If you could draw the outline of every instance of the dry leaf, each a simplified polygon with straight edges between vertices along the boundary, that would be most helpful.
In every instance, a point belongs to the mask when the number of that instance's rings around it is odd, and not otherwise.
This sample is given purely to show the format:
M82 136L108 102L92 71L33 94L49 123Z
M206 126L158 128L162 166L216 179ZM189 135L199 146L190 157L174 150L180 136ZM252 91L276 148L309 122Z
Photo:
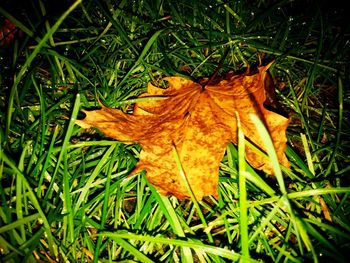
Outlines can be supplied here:
M181 199L190 197L180 176L172 151L173 147L176 148L187 179L197 200L201 200L205 196L210 195L217 196L219 166L229 142L237 143L237 130L235 112L239 114L243 131L246 137L259 148L264 149L264 145L249 117L250 113L258 115L267 127L273 140L280 163L288 167L289 163L284 153L286 145L286 137L285 132L289 122L287 118L266 109L263 104L266 99L266 92L264 86L264 78L268 66L259 67L259 72L254 75L235 75L226 80L219 81L215 84L209 84L204 88L199 84L181 77L168 77L164 79L169 83L168 88L164 89L148 84L148 92L140 97L151 97L160 96L166 98L162 100L152 100L135 104L134 114L126 114L119 110L103 107L99 110L91 111L85 111L86 119L75 122L83 128L96 127L107 136L124 142L138 142L142 147L139 162L132 174L145 170L149 181L162 195L173 195ZM246 147L246 158L252 166L271 174L272 168L268 160Z

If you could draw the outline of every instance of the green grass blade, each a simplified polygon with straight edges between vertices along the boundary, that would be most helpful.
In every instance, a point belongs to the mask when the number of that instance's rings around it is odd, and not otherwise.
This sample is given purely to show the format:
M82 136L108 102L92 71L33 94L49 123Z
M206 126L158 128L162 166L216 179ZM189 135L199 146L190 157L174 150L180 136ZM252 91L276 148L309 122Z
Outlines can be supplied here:
M45 228L46 237L47 237L49 245L49 249L54 256L57 257L58 253L58 249L56 243L55 245L54 239L52 235L50 225L47 219L45 214L42 209L39 202L25 176L10 159L6 156L4 152L0 152L1 154L0 156L2 161L8 165L18 177L20 177L23 183L23 187L27 188L28 193L28 197L31 201L31 202L34 207L38 212Z
M76 118L77 118L80 106L80 94L77 94L76 97L74 104L73 109L71 116L65 136L63 142L61 150L52 176L50 185L49 185L45 199L47 199L52 195L52 191L56 176L59 170L60 166L61 163L66 153L68 144L69 144L69 140L72 134ZM71 207L66 206L70 211ZM67 193L65 193L66 196L70 195Z
M141 262L150 263L154 263L154 261L149 258L138 250L138 249L133 246L128 242L121 238L114 238L115 241L121 246L127 250Z
M236 113L237 120L238 140L238 153L239 187L239 194L240 216L240 229L241 231L240 235L241 241L241 253L244 258L249 258L248 225L247 197L246 178L247 173L245 165L245 140L243 132L241 126L240 119L238 113Z
M199 217L202 223L205 228L209 226L208 225L202 211L196 198L190 186L182 166L180 158L176 149L174 145L173 150L173 155L175 159L180 176L185 185L186 188L190 196L194 206L196 209ZM212 236L210 232L207 232L209 242L213 242L213 240Z
M0 12L3 16L7 18L15 25L19 28L25 33L29 36L31 36L31 38L34 34L31 30L18 20L14 17L8 12L0 6Z
M270 136L267 130L261 120L255 115L251 115L251 119L255 126L256 126L257 130L265 145L267 153L270 159L271 164L274 172L274 174L278 182L280 190L282 194L287 194L287 192L282 173L280 167L277 155L275 150Z
M134 65L128 72L124 77L118 84L118 88L119 87L125 83L129 77L137 67L141 64L142 64L143 59L145 58L150 49L157 39L165 30L166 29L164 29L156 31L148 41L145 46ZM115 106L113 103L111 106Z
M76 0L67 10L57 21L52 27L45 35L30 55L21 68L21 69L15 77L13 85L11 88L9 97L8 102L6 124L5 134L5 138L8 137L10 131L10 127L12 119L12 114L14 109L13 104L14 97L17 89L18 84L19 84L23 77L25 73L28 69L34 59L39 53L41 49L46 43L51 36L55 33L66 17L80 4L82 0Z
M338 112L338 122L336 138L334 149L333 148L332 154L327 167L324 174L325 176L329 175L333 166L334 166L336 154L337 154L341 141L341 137L343 122L343 113L344 97L342 80L339 76L338 79L338 101L339 105Z
M240 258L240 255L234 252L227 249L220 248L208 245L202 244L200 242L196 242L191 240L186 240L172 239L161 237L156 237L144 235L140 235L132 233L125 231L119 231L117 232L102 232L98 234L104 236L112 238L119 238L131 240L147 241L152 242L164 244L169 244L177 246L181 246L188 247L194 249L199 249L211 254L221 257L236 261Z
M186 236L180 221L176 212L170 202L168 198L160 195L159 194L155 189L154 187L150 185L151 188L157 201L157 202L172 228L175 234L181 237L185 238ZM185 260L189 262L193 262L192 253L190 249L186 247L182 247L184 248L181 248L181 252Z
M22 218L4 226L0 227L0 233L3 233L19 227L21 227L27 223L38 219L40 216L40 214L38 213L25 217L22 217Z

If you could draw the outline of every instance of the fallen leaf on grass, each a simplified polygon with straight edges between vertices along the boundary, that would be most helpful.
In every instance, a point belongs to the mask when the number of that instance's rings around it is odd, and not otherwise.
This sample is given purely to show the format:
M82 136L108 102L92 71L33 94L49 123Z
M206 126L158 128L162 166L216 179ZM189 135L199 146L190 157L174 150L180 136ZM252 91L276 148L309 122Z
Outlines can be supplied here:
M197 200L201 200L205 196L210 195L217 196L219 166L229 142L237 143L236 111L239 115L242 128L247 139L260 149L264 150L264 144L248 114L257 114L265 124L271 135L280 163L288 167L289 163L284 153L286 145L286 137L285 132L290 120L265 108L264 103L267 97L264 85L264 78L269 65L258 68L258 73L253 75L233 75L227 79L211 82L204 87L190 80L180 77L168 77L163 79L168 82L168 88L163 89L149 83L147 92L139 97L160 97L165 99L159 100L152 100L136 103L133 114L127 114L117 109L108 108L103 106L101 110L85 111L86 118L75 122L83 128L95 127L101 131L107 136L124 142L138 142L142 147L139 161L133 174L145 169L149 181L162 195L173 195L181 199L190 197L180 176L172 150L175 146L188 182ZM271 174L272 168L268 160L247 147L246 152L246 159L254 167Z

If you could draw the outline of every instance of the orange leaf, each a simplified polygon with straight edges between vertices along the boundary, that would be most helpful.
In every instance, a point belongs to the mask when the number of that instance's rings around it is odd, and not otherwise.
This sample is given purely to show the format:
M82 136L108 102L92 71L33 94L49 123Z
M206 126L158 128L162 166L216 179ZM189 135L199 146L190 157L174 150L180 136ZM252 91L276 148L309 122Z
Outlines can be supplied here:
M138 142L142 147L139 161L133 173L146 170L148 179L162 195L173 195L179 198L190 198L180 174L171 149L176 148L188 182L197 200L201 200L205 196L210 195L217 196L219 166L229 142L237 143L237 130L235 113L238 112L244 134L255 146L264 150L263 142L250 119L249 114L257 114L267 127L273 140L280 163L288 167L289 163L284 153L286 145L286 137L285 132L289 122L287 118L266 109L263 104L266 99L266 91L264 87L264 78L268 66L260 67L258 73L254 75L235 75L226 80L222 80L215 84L210 84L204 87L190 80L180 77L168 77L164 79L169 82L169 87L164 89L148 84L148 92L140 97L166 97L161 100L150 100L146 102L136 103L133 114L126 114L119 110L103 107L99 110L91 111L85 111L86 119L75 122L83 128L96 127L107 136L125 142ZM272 169L269 161L247 147L246 152L246 158L252 166L271 174Z

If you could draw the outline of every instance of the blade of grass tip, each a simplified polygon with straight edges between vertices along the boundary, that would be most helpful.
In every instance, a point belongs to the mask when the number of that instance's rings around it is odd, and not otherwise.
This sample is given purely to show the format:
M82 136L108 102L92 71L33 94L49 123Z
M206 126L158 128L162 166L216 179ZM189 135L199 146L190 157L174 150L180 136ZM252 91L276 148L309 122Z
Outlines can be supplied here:
M138 66L140 65L147 54L149 50L152 46L161 33L162 33L167 29L163 29L156 31L148 41L145 46L143 50L137 60L131 68L123 78L118 84L118 85L115 89L116 91L126 82L129 77ZM113 104L109 106L111 107L116 106ZM114 94L110 95L113 96Z
M41 162L42 156L42 151L45 149L39 149L37 148L42 146L38 144L40 143L39 142L42 138L41 136L37 136L37 137L35 140L35 142L32 142L31 154L28 156L30 156L29 159L26 164L26 169L22 171L24 172L22 173L28 174L30 178L37 179L38 169L39 168L38 163ZM35 163L36 165L35 169L32 170L32 167ZM46 132L48 129L48 125L44 127ZM39 152L39 154L35 154Z
M42 193L41 194L43 182L44 180L44 176L46 172L51 159L51 153L53 152L55 141L56 143L56 138L58 134L59 128L58 130L58 126L55 126L51 141L46 156L40 175L39 180L37 191L37 196L40 197L41 197Z
M333 167L335 158L336 155L340 144L340 140L342 128L343 114L343 86L342 82L341 77L338 77L338 101L339 105L338 112L338 125L337 129L336 140L335 145L333 149L332 154L325 172L325 176L329 175L330 171L331 173L331 168Z
M93 84L90 79L86 76L76 67L72 64L66 59L64 60L67 71L69 71L70 78L73 80L76 80L76 78L75 74L83 79L89 83L89 84L93 85Z
M289 88L290 86L290 91L292 95L294 103L295 109L295 110L299 115L309 142L310 142L310 144L312 151L315 151L315 146L312 142L312 138L311 133L309 128L309 124L306 120L298 101L294 88L291 81L291 76L290 78L289 72L285 72L287 73L287 81ZM318 157L316 154L314 157L316 162L318 163L321 170L322 170L322 166L320 160L319 162Z
M264 218L260 225L256 228L255 227L253 235L250 237L249 241L249 245L253 243L254 239L260 234L264 234L263 230L270 222L276 214L280 208L279 206L279 202L281 202L281 199L279 199L273 209L266 215L264 215Z
M65 78L63 70L57 56L54 56L54 60L56 64L58 71L62 78L62 81L65 82ZM42 1L40 0L39 1L39 3L40 9L42 13L43 17L46 17L46 10L44 5ZM47 31L49 32L50 30L50 25L48 19L46 19L45 22L45 26ZM50 45L53 47L55 47L55 43L53 38L52 35L49 38Z
M141 193L137 194L136 199L142 199L137 205L140 207L135 207L134 222L132 222L134 229L141 229L143 224L148 221L147 225L149 230L150 229L154 229L150 226L154 217L158 210L154 208L154 202L153 198L148 198L148 194L147 196L145 189L146 190L147 183L144 176L143 177L144 172L138 175L138 180L137 184L141 185L142 183L142 187L138 186L136 191L140 192ZM152 218L150 218L150 213L152 213Z
M104 166L110 157L115 148L118 143L119 142L115 142L115 144L111 145L107 150L100 160L90 176L89 177L84 186L80 191L81 192L77 201L74 207L76 211L78 210L88 194L88 192L92 184L95 179L99 174L101 170Z
M182 228L181 224L175 211L168 198L160 195L156 189L150 184L147 181L148 186L151 190L158 204L161 208L171 227L175 233L176 234L181 237L185 237L185 234Z
M113 23L109 22L103 31L97 38L92 38L88 40L94 40L87 48L82 51L82 54L86 54L90 49L92 47L96 47L96 43L108 32L112 25L112 24ZM80 61L86 60L85 59L85 57L83 57ZM127 2L125 1L124 1L122 2ZM85 10L85 8L82 9Z
M168 198L164 196L162 196L157 192L155 188L146 181L152 192L165 217L166 217L169 223L175 234L179 236L179 237L186 238L186 236L181 224L181 223L175 210L171 204ZM187 262L193 262L193 258L191 250L187 247L181 247L181 251L182 257Z
M180 24L183 28L186 28L186 24L183 20L183 18L179 13L177 9L178 8L178 4L175 3L170 5L171 13L173 17L173 20ZM188 41L191 41L193 44L193 46L197 46L199 45L197 39L198 38L193 37L190 31L189 30L185 30L185 34L186 33L188 37Z
M231 178L236 179L236 171L235 162L233 157L233 153L231 149L234 148L232 144L233 143L229 143L226 148L227 156L227 161L229 169L229 173L231 177ZM220 209L224 209L225 204L224 199L225 198L229 199L228 198L222 191L218 191L219 196L218 203ZM230 241L231 232L230 234L227 228L226 230ZM223 220L227 221L226 220L226 215L223 215L222 213ZM210 222L209 225L210 228L210 224L213 222Z
M309 170L313 176L314 174L315 176L315 172L314 168L311 154L307 139L305 135L305 134L302 133L300 134L306 157Z
M323 105L322 113L321 115L321 119L319 123L320 123L318 130L317 139L316 138L316 143L319 144L321 140L321 136L322 136L325 129L326 118L328 109L327 106L327 104Z
M246 177L249 181L253 183L262 190L270 196L275 196L275 190L264 181L254 170L254 169L249 166L248 167L246 162L246 171L247 169ZM238 152L236 148L234 147L232 143L229 143L227 149L228 147L228 153L231 153L238 161ZM250 141L245 140L245 145L252 149L256 148L257 153L261 153L261 150L257 151L259 150L252 144L248 142Z
M341 254L336 247L312 226L308 221L304 221L304 223L307 228L309 233L313 236L325 247L331 251L336 255L339 257L341 257Z
M224 3L224 5L223 5L227 12L231 14L239 23L241 27L246 27L246 26L244 22L240 16L230 8L228 4ZM221 0L217 0L218 3L221 4L222 4L222 1Z
M67 96L65 96L61 99L56 102L55 104L48 108L46 112L46 116L48 116L53 112L62 106L62 104L66 103L71 99L72 99L74 95L72 94L67 94ZM40 119L36 119L29 127L28 130L31 131L37 126L40 121Z
M45 111L45 102L44 95L42 89L42 85L40 85L40 90L35 80L34 75L33 73L31 76L32 83L37 93L39 98L40 108L40 113L41 131L41 143L40 147L39 156L41 156L44 148L45 137L45 133L46 131L44 127L45 127L46 114Z
M267 130L261 120L255 115L251 115L251 118L257 129L264 143L274 171L274 173L279 184L280 191L283 195L281 198L283 199L281 203L282 207L281 208L287 209L289 213L295 229L295 235L299 241L298 243L301 254L303 254L302 242L300 242L300 237L308 250L312 252L313 256L315 256L313 247L307 232L304 227L303 219L295 215L290 203L280 167L279 166L278 158L276 153L270 136Z
M280 167L278 159L273 143L269 134L266 128L260 119L256 115L252 114L249 116L256 127L261 138L265 145L266 151L270 159L271 164L276 178L279 185L280 190L282 194L286 195L287 193L282 173Z
M67 152L67 148L73 130L74 124L78 114L80 106L80 96L79 92L76 96L75 102L73 108L71 116L65 136L63 140L63 142L61 150L55 166L55 169L52 176L51 181L46 194L45 199L46 200L51 196L51 192L54 184L55 182L55 178L60 167L60 164L65 155L66 150ZM72 207L68 207L69 211L71 211ZM70 195L68 194L69 195L69 199L70 199ZM68 193L64 193L64 195L66 194Z
M181 178L182 179L189 194L192 202L198 213L198 215L204 227L206 228L209 226L208 225L203 214L198 202L190 186L182 166L181 161L176 148L174 145L172 150L175 160L176 164ZM210 232L207 233L208 237L209 242L213 242L213 240L212 236Z
M106 17L109 21L115 27L118 32L118 34L121 38L125 40L125 41L133 51L135 55L138 55L138 51L133 44L130 39L127 33L124 29L122 24L119 21L116 15L114 16L111 15L109 10L107 6L102 2L101 1L97 1L96 3L101 9Z
M0 152L0 159L4 161L13 171L18 176L22 178L23 184L24 187L27 188L28 194L28 198L30 199L33 206L38 212L40 214L40 218L43 223L45 229L46 239L47 237L50 252L57 258L58 254L58 248L54 241L54 237L52 236L51 229L50 225L46 217L34 192L26 178L24 174L18 169L16 164L11 160L10 160L4 152Z
M297 228L296 230L301 237L305 246L308 251L311 251L314 261L314 262L318 262L318 257L315 251L311 241L309 237L308 233L312 231L313 230L308 229L308 228L303 218L295 217L296 224ZM302 255L303 253L301 248L301 251Z
M140 260L140 262L148 263L152 263L156 262L154 261L149 258L128 242L125 240L121 238L114 238L114 241L124 248L125 250L129 251L132 255Z
M35 57L38 55L41 49L46 43L51 36L56 32L58 28L64 20L83 0L77 0L69 7L40 41L23 65L17 75L15 75L13 85L11 88L8 100L7 115L5 133L5 138L9 138L10 127L12 119L12 114L15 109L13 103L17 88L22 78L27 71ZM7 140L8 143L8 139Z
M241 128L240 118L238 113L236 112L237 125L238 137L238 164L239 186L239 201L240 209L239 207L240 212L239 221L240 228L241 248L242 257L241 262L245 258L249 258L248 226L247 205L247 197L246 180L246 176L247 170L246 172L245 157L245 141L243 132Z
M192 202L197 211L199 217L204 227L204 229L208 228L208 223L207 223L202 211L196 198L190 186L182 166L181 161L175 146L174 145L172 150L175 160L181 177L190 196ZM215 241L214 240L210 231L205 231L207 235L208 239L209 242L213 243ZM214 260L219 263L219 258L214 254Z
M291 162L292 164L296 164L305 174L308 178L313 178L314 176L310 171L303 161L293 149L288 145L287 144L286 150L286 154L288 158Z
M143 175L143 173L139 173L136 178L137 178L136 183L137 187L136 188L136 196L135 215L134 219L135 224L133 225L136 225L139 220L142 220L142 212L144 211L145 203L147 203L147 196L145 193L147 184L145 179ZM146 213L149 211L145 211Z

